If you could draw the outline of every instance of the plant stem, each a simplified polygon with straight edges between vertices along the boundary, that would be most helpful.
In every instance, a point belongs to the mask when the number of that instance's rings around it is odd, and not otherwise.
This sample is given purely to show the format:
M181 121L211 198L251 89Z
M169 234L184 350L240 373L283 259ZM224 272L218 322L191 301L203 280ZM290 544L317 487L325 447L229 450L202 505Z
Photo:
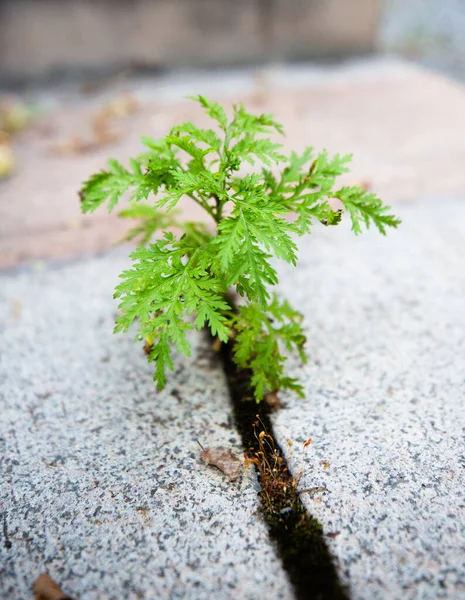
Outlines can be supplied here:
M215 214L209 205L205 202L197 198L193 193L186 194L206 211L217 223L218 221L216 217Z

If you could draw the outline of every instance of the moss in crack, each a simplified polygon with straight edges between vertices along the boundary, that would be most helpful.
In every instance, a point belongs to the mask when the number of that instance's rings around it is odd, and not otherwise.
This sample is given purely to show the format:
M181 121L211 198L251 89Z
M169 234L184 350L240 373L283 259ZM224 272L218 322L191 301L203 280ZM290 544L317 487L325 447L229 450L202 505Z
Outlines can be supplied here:
M285 458L273 435L269 406L265 403L256 404L251 398L250 380L251 372L246 370L239 370L232 360L230 343L222 346L222 357L231 397L236 425L241 437L249 462L255 464L261 488L260 495L262 510L271 538L276 542L281 559L293 585L298 599L345 600L349 598L347 591L341 584L321 526L306 510L299 497L296 480L289 471Z

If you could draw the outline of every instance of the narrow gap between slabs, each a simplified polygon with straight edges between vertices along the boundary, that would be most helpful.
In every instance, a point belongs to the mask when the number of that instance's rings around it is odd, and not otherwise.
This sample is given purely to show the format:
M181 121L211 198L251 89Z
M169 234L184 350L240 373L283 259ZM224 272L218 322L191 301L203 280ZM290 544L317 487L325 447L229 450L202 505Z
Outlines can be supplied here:
M265 402L257 403L251 398L250 383L250 371L237 368L232 359L231 344L222 344L220 355L228 386L233 409L236 426L241 436L244 449L257 471L260 488L261 511L267 524L270 536L277 545L279 555L293 585L297 600L349 600L348 591L341 583L323 533L322 526L307 512L300 499L295 480L288 468L285 457L274 436L270 415L271 409Z

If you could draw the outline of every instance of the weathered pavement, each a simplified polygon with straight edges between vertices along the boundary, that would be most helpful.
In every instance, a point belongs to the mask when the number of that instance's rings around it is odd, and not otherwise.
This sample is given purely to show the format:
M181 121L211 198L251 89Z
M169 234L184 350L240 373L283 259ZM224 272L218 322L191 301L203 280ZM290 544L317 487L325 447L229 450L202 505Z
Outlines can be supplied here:
M367 179L395 208L405 222L385 239L373 233L355 239L346 227L316 229L304 243L297 272L281 268L281 291L306 314L310 360L305 368L290 360L290 367L305 379L307 400L284 397L286 407L274 417L276 432L300 480L303 501L323 525L343 579L350 584L353 600L456 598L465 596L464 464L465 336L464 215L465 199L464 90L435 75L390 66L387 70L372 68L298 75L278 88L240 88L241 82L202 84L204 93L249 99L256 111L273 110L287 128L289 146L312 143L337 151L355 151L355 180ZM111 335L115 306L110 297L126 252L121 251L60 267L43 264L0 274L0 514L0 597L29 599L32 580L45 569L69 592L81 600L128 598L292 598L292 594L258 511L256 482L249 470L237 484L201 462L197 439L205 446L225 445L241 453L239 438L230 420L231 411L220 364L199 336L193 336L193 358L176 358L176 370L165 393L155 393L151 367L129 337ZM103 213L90 221L79 217L75 194L80 181L110 154L123 160L135 150L140 133L161 134L179 117L179 107L162 104L192 91L192 85L180 89L159 89L161 100L154 110L146 107L131 120L127 141L87 156L50 157L47 152L53 140L34 139L32 130L19 143L20 172L1 187L0 252L4 266L26 259L60 257L106 248L122 234ZM78 105L69 123L64 109L59 117L69 130L80 130L85 116ZM154 90L141 88L137 97L148 99ZM192 117L184 103L182 118ZM303 440L313 439L304 454ZM295 92L296 84L312 88Z
M258 512L255 482L249 470L238 484L200 462L196 439L206 446L224 445L241 454L239 439L233 427L221 367L199 336L193 336L193 359L176 358L176 371L164 393L156 393L145 358L129 336L113 336L111 288L125 260L116 254L64 267L4 274L1 279L2 350L1 503L11 548L2 547L1 596L27 598L32 579L46 569L78 598L118 598L122 589L128 598L224 598L293 597ZM465 307L464 240L465 203L443 202L439 220L435 203L402 208L403 226L385 239L373 233L355 239L347 228L318 228L304 243L297 271L282 270L281 290L307 317L309 365L289 364L304 381L307 399L284 397L285 407L274 417L275 431L297 477L308 509L322 524L344 581L350 585L353 599L390 598L459 598L463 596L465 539L463 438L465 422ZM303 442L311 437L313 443L304 451Z
M309 363L304 367L291 360L294 374L304 379L306 400L284 396L286 407L274 416L275 432L297 475L301 474L299 489L314 491L302 494L303 502L324 527L344 581L350 584L353 599L394 598L416 599L463 598L465 592L465 202L439 202L395 209L404 220L400 228L385 239L373 232L356 239L349 230L319 229L303 243L297 270L281 269L281 291L304 313L307 324ZM304 450L303 442L312 437L311 445Z
M129 336L113 336L112 329L116 306L111 295L118 274L128 262L119 254L38 272L25 271L0 276L1 353L0 360L0 532L0 599L23 600L32 597L31 584L41 572L48 571L72 597L82 600L131 599L292 598L290 586L275 553L259 511L256 482L251 468L238 481L230 482L225 475L201 462L198 441L205 447L225 446L241 457L241 442L234 428L222 368L200 334L192 336L193 357L175 359L175 371L165 391L157 394L146 357Z

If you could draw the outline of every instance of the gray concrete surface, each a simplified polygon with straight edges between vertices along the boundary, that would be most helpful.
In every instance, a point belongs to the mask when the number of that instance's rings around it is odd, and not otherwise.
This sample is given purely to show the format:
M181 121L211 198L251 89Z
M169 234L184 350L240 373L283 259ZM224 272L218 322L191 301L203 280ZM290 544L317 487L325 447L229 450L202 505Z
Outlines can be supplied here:
M394 599L417 600L465 598L465 269L465 200L435 202L395 208L404 221L399 230L383 238L374 232L356 239L348 229L315 227L315 233L303 241L297 270L281 269L281 290L306 317L309 362L306 367L291 361L292 372L303 379L307 399L282 396L286 407L274 416L275 431L292 464L294 473L301 474L299 489L325 488L329 490L302 494L302 498L309 511L322 523L343 580L350 585L353 600ZM310 446L304 450L303 441L312 438Z
M175 372L163 394L155 392L151 367L131 336L114 336L111 331L116 307L110 296L118 275L127 262L123 250L108 256L67 266L4 274L0 278L0 599L26 600L32 597L32 581L46 570L72 597L81 600L132 599L227 599L292 598L292 594L258 511L256 483L251 469L233 483L213 467L206 466L201 459L197 439L206 447L225 446L241 456L241 442L230 422L230 411L222 371L200 335L192 335L192 358L175 358Z

